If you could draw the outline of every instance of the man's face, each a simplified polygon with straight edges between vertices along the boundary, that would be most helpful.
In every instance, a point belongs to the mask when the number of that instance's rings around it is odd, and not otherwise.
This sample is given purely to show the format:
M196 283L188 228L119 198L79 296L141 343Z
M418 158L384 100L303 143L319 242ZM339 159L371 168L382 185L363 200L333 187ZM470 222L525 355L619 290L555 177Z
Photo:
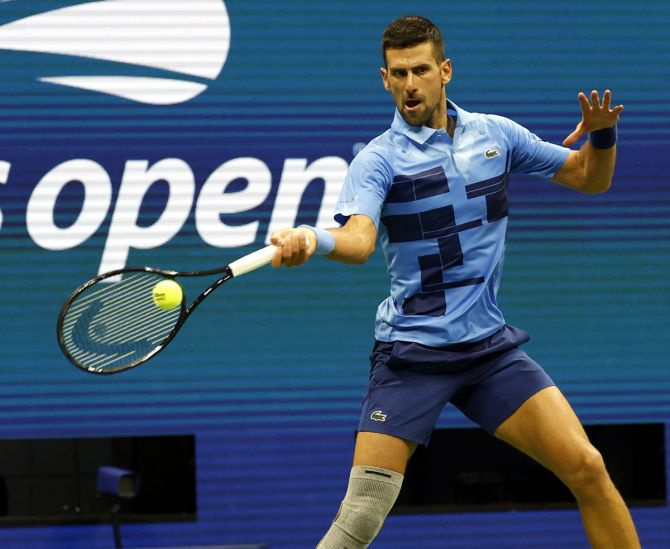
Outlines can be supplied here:
M391 93L396 106L405 121L412 126L428 126L436 129L446 126L446 97L445 86L451 78L451 60L437 62L432 43L425 42L408 48L386 50L386 67L380 68L385 89Z

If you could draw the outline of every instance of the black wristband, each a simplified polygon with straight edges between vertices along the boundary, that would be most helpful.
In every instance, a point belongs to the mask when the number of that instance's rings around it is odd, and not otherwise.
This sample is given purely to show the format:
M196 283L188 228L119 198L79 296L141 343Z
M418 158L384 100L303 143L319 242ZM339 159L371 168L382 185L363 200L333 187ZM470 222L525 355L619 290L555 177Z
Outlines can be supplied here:
M601 149L608 149L614 146L617 141L617 127L616 125L610 128L606 128L589 133L589 141L594 148Z

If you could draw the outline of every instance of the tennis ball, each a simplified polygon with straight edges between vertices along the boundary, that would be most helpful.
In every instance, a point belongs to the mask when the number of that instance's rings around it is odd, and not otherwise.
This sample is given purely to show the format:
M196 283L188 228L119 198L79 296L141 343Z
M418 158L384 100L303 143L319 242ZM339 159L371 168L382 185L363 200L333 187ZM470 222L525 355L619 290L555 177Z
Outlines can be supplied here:
M152 292L154 304L158 307L164 310L170 310L179 306L182 302L183 294L181 287L175 280L163 280L155 285Z

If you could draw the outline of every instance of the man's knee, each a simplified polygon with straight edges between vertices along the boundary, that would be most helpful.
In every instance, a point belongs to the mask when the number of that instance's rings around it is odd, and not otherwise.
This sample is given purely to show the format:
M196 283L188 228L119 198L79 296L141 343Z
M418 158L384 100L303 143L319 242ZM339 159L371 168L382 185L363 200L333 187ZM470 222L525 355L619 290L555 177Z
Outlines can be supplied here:
M402 484L403 476L392 471L374 467L356 466L352 468L348 489L339 511L330 529L318 545L318 549L341 549L345 547L352 549L365 548L375 538L398 495Z
M602 455L595 447L588 445L574 458L570 462L565 464L565 468L561 471L556 471L557 474L574 494L578 498L598 497L611 483Z
M381 528L390 509L388 502L384 498L380 498L376 496L368 496L368 497L350 501L344 500L341 505L338 515L334 523L348 533L358 541L365 546L369 545L376 536Z

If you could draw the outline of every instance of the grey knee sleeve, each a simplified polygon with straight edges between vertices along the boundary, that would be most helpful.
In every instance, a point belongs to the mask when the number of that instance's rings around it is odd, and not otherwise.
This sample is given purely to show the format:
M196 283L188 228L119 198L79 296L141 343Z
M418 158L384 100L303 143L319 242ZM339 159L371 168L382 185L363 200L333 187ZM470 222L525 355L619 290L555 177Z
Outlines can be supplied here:
M329 530L319 544L316 549L365 549L372 541L379 531L387 515L393 506L402 486L403 475L389 470L379 468L362 466L354 466L351 471L348 488L337 515Z

